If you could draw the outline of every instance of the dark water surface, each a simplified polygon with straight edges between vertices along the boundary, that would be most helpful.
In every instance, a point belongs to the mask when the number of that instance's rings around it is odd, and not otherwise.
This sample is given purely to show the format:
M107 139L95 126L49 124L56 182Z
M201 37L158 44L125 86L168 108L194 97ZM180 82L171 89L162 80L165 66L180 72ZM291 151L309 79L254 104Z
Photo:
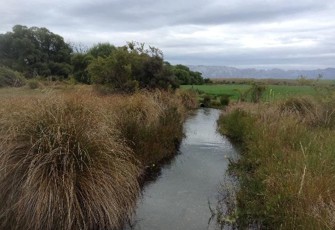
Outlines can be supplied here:
M222 182L229 163L227 158L236 156L237 152L229 141L216 131L217 127L216 122L221 111L213 109L199 109L194 116L190 117L186 122L184 126L186 136L183 140L180 147L180 152L170 164L163 166L161 173L156 180L145 185L142 196L138 203L132 229L139 230L194 230L215 229L215 220L208 224L211 213L209 209L208 202L212 203L215 209L219 187Z

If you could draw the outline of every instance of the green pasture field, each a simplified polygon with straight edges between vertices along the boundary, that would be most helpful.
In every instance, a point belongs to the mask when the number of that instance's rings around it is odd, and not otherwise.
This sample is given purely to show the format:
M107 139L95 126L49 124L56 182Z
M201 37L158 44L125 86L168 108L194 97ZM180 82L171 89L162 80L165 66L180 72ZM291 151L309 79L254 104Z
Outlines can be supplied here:
M181 88L186 89L194 89L209 95L215 96L226 95L231 95L229 99L236 100L239 98L240 92L245 92L252 86L248 84L213 84L211 85L182 85ZM314 86L302 86L280 85L266 85L266 90L263 96L263 100L268 100L279 99L288 97L292 96L315 95L317 92Z

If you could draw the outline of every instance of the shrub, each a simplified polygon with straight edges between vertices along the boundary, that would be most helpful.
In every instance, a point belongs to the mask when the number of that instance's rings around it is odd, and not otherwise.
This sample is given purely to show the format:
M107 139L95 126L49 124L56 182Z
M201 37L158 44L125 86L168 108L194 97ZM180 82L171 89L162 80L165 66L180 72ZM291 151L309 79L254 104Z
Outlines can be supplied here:
M25 84L25 80L23 76L21 74L6 67L0 67L0 88L3 87L20 87L24 85Z
M252 133L254 123L254 119L253 119L251 114L249 114L245 111L238 109L237 109L227 114L225 114L221 115L218 121L221 133L225 134L235 141L239 142L246 141L251 133Z
M221 105L226 106L229 104L230 100L230 95L223 95L220 97L220 101Z
M207 95L205 95L202 101L202 102L204 106L205 107L209 107L211 104L211 96Z
M262 97L262 96L266 90L266 87L262 85L257 85L259 84L254 83L250 90L250 92L251 102L258 103Z
M33 79L31 79L27 81L27 84L30 89L36 89L40 87L40 85L38 81L39 80Z

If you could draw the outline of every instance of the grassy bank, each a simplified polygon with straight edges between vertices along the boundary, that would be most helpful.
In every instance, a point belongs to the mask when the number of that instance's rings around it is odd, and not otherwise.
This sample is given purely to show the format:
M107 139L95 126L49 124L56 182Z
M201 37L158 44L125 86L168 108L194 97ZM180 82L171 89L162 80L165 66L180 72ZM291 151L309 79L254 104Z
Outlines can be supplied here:
M232 172L236 174L240 182L240 189L237 195L237 223L242 229L252 226L264 229L335 229L335 182L334 178L335 172L335 110L334 97L313 98L309 97L296 97L271 103L261 104L246 104L240 103L230 107L227 111L223 113L219 120L220 131L238 142L242 143L243 151L239 161L231 164Z
M0 186L2 190L0 194L0 229L119 229L132 212L139 193L139 179L146 166L160 161L174 154L178 143L182 137L182 125L185 114L186 101L191 106L192 100L184 101L188 93L174 94L160 91L136 93L130 96L114 95L101 97L86 88L72 91L29 91L25 88L16 95L12 95L5 89L4 96L0 102Z
M193 85L195 86L187 85L183 85L182 88L187 89L192 89L198 90L203 93L216 97L219 97L223 95L229 95L231 100L236 101L241 97L241 93L246 91L250 88L252 84L238 84L232 83L234 84L223 84L201 85ZM263 95L262 99L263 101L276 100L294 96L312 95L316 94L313 86L303 85L304 86L296 85L279 85L263 84L266 86L266 90Z

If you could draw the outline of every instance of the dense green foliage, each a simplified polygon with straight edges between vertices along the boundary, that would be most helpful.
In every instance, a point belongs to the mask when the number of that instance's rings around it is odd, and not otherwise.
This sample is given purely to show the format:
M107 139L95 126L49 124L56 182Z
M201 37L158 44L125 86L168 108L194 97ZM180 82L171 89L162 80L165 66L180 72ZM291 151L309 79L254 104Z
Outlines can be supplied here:
M33 27L29 28L21 25L17 25L13 27L13 31L4 34L0 34L0 64L8 67L12 69L23 73L26 77L30 78L38 75L43 76L47 76L56 75L66 77L71 73L72 69L70 62L70 57L72 50L70 46L66 43L64 41L62 37L49 31L48 29L44 28Z
M89 55L80 53L76 53L72 55L71 59L71 63L73 67L73 75L76 81L79 82L83 83L88 84L90 83L90 79L89 74L87 70L87 67L93 58Z
M108 55L104 56L99 56L91 61L87 68L88 72L91 77L91 82L97 84L110 86L112 88L117 91L133 92L138 88L152 89L157 88L165 89L172 88L174 89L178 87L178 84L173 73L171 65L165 62L164 61L162 52L158 49L154 47L145 48L144 44L129 43L125 46L116 48Z
M0 64L16 71L23 73L25 77L29 78L38 77L44 77L52 80L67 78L71 73L76 82L99 85L99 87L109 91L128 92L133 92L140 88L150 89L157 88L163 89L176 88L181 84L203 84L204 80L199 72L193 72L188 67L181 65L174 66L164 61L162 50L150 46L147 48L144 43L128 42L126 46L116 47L108 43L100 43L92 47L86 51L81 51L74 53L70 45L60 36L51 32L47 28L30 27L19 25L15 25L11 31L4 34L0 34Z
M116 47L108 43L99 44L94 46L85 53L77 53L72 56L73 73L75 78L78 82L95 84L99 86L100 91L108 92L113 91L133 92L140 88L150 89L157 88L166 89L170 88L175 89L181 84L203 84L204 80L199 72L192 72L187 66L179 65L174 66L164 60L162 51L154 47L146 47L144 43L128 42L126 46Z
M202 74L199 72L195 72L190 70L189 67L179 64L173 67L173 72L177 79L179 84L182 85L200 85L204 83L204 79L202 78Z
M95 45L88 50L87 54L90 55L95 58L102 57L106 57L112 54L116 49L116 47L115 46L110 44L111 43L97 43L99 44Z
M21 76L21 74L6 67L0 67L0 87L19 87L25 84L25 80L23 76Z

